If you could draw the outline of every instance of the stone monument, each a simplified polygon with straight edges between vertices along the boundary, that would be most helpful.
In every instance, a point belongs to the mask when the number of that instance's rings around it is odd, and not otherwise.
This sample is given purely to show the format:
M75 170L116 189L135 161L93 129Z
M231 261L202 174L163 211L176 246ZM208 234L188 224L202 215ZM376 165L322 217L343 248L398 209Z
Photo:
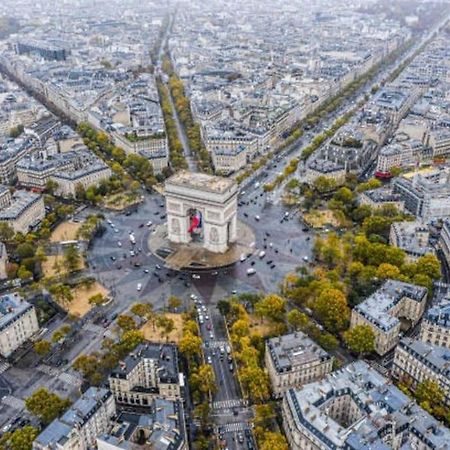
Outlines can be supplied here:
M167 221L167 235L170 242L181 244L196 242L207 250L214 253L224 253L229 249L229 244L235 242L237 238L237 199L238 191L236 182L232 179L209 175L202 173L194 173L186 171L180 171L168 179L165 184L165 190Z

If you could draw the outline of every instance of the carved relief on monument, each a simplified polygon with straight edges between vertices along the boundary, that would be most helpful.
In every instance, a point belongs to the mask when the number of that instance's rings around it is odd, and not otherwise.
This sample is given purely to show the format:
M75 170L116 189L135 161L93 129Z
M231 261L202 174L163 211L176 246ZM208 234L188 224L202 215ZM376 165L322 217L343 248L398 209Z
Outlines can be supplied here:
M167 209L170 211L178 212L181 211L181 204L179 203L173 202L171 201L167 203Z
M179 220L175 218L172 218L171 223L171 232L175 234L180 234L181 227L180 226Z
M210 242L213 243L217 243L219 240L219 235L218 231L216 227L211 227L210 234Z
M209 210L207 210L206 215L207 213L207 218L213 220L220 220L220 214L216 212Z

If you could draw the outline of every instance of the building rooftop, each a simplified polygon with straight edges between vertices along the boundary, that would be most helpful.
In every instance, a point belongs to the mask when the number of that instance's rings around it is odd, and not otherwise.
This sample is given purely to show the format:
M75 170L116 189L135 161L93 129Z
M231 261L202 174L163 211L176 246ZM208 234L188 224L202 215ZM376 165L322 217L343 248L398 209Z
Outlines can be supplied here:
M432 369L432 370L450 378L450 348L442 347L427 343L422 341L409 338L403 338L399 343L400 347L412 355L421 362Z
M18 218L22 213L34 203L40 199L40 195L32 192L24 191L16 191L11 198L11 203L0 211L0 220L14 220Z
M12 294L7 294L0 297L0 331L6 328L20 316L34 307L31 304L27 302L21 297L16 293L10 293Z
M171 185L186 186L184 187L205 191L210 191L216 193L223 193L229 190L236 185L235 181L230 178L226 178L200 173L196 173L185 171L179 171L179 172L170 177L166 182L166 186Z
M384 331L388 331L399 323L399 319L391 312L394 306L405 297L420 302L424 300L428 291L425 287L420 286L395 280L387 280L378 290L353 309L360 314L377 327Z
M426 441L428 448L443 449L450 449L450 431L422 409L386 379L363 361L357 361L338 371L333 372L320 381L306 385L300 389L289 389L284 395L294 420L294 426L306 428L309 432L319 437L328 449L366 450L370 449L385 450L392 448L385 432L393 427L397 430L403 428L404 449L409 448L408 444L416 446L415 439ZM336 400L346 395L346 400L354 409L352 420L348 417L335 418L331 407Z
M72 432L84 424L112 394L109 390L104 388L90 387L64 414L62 417L51 422L49 426L42 431L36 439L37 443L44 448L51 450L57 450L67 442Z
M125 378L141 363L146 359L151 359L156 361L158 379L162 382L178 383L179 378L177 346L170 344L146 343L140 345L129 355L111 372L110 377L113 378Z
M315 342L302 332L296 332L290 334L270 339L266 342L267 348L270 353L273 362L277 372L287 372L293 370L296 366L300 366L315 361L319 360L323 361L332 357L319 346Z

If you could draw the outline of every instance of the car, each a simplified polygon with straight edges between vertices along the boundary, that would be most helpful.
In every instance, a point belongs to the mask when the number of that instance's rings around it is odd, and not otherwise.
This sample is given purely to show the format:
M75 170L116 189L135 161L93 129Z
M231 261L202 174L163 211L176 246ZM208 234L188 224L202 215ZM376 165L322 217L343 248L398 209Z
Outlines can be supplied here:
M232 362L233 361L231 356L227 356L227 360L230 365Z
M255 261L252 261L251 264L251 266L254 266L255 265Z
M114 256L112 256L110 257L112 261L116 261L116 257Z
M257 271L253 268L249 268L248 270L247 268L247 276L250 276L255 274L256 272Z
M148 274L149 273L149 269L144 269L144 273Z
M273 269L277 266L274 264L273 264L269 267L272 269Z
M207 359L207 363L209 364L212 364L212 360L211 356L208 355Z
M213 332L210 332L209 335L210 339L214 339L214 335Z
M123 269L122 268L122 265L118 265L117 268L119 270Z
M137 285L137 291L141 291L142 287L142 285L143 284L139 283Z
M165 219L166 218L166 214L162 214L160 217L161 219Z
M205 314L205 319L208 320L209 320L209 318L208 314Z
M248 218L248 214L244 212L243 215L247 218Z
M244 441L244 437L242 433L243 432L238 432L238 441L239 443L243 443Z
M232 290L232 294L234 295L238 293L237 292L236 290Z
M141 223L139 226L139 228L143 228L144 227L144 223Z
M130 250L129 254L130 252L130 256L135 256L135 252L132 250Z
M200 275L197 274L193 274L192 277L194 279L200 279L201 278Z
M258 215L256 215L255 218L256 221L259 221L260 220L260 216Z
M117 233L120 231L116 228L114 228L114 232Z
M157 216L161 213L158 211L157 211L153 214L156 216Z
M228 345L226 345L226 351L229 356L231 353L231 347Z
M134 267L139 267L142 265L138 262L135 262L134 265Z
M122 247L122 244L119 240L117 243L118 247Z
M155 267L155 269L160 270L161 270L161 266L158 264L156 264Z
M269 265L273 263L273 260L270 260L266 261L266 264Z
M150 227L152 225L152 221L148 221L146 225L148 226L146 227Z
M211 330L212 326L211 327L211 323L207 323L206 326L207 330Z
M238 414L239 414L237 409L233 409L233 414L234 416L238 416Z

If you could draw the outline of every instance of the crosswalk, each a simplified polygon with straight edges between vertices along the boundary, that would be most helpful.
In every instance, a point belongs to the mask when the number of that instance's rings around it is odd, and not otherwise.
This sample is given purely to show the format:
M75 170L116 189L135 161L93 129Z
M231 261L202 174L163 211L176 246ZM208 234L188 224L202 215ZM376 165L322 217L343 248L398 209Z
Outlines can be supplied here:
M103 327L92 323L88 323L83 326L84 330L92 332L99 335L104 333L104 331L105 331Z
M48 375L53 376L58 376L59 374L59 370L55 368L44 364L39 364L41 365L37 366L37 370Z
M249 426L247 423L243 422L235 422L237 423L233 423L227 424L222 426L223 431L227 433L232 432L236 432L243 431L249 428Z
M21 399L18 398L11 395L6 395L1 401L2 403L11 407L18 410L23 410L25 407L25 402Z
M6 361L1 361L0 364L0 374L4 373L6 371L10 368L10 364Z
M82 383L82 381L80 378L73 374L65 372L63 372L58 377L60 381L62 381L67 384L76 387L80 387Z
M209 347L212 348L216 348L225 347L228 345L228 341L224 340L214 340L209 343Z
M244 401L240 399L226 399L228 400L216 401L212 402L212 408L216 410L219 409L228 409L236 407L245 406L245 401Z

